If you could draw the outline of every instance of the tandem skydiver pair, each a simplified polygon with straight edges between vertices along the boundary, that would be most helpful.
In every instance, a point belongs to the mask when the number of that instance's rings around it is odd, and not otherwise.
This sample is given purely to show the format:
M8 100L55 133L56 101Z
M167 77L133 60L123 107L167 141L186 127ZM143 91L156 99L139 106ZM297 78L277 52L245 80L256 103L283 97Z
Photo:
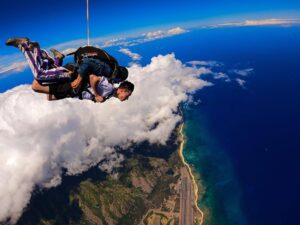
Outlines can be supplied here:
M71 54L74 54L74 63L68 63L62 67L63 58L66 56L54 49L50 49L55 58L50 57L46 50L41 49L38 43L30 41L28 38L11 38L6 41L6 45L19 48L25 56L34 76L32 87L33 90L40 93L44 93L48 95L48 100L56 100L70 97L82 99L88 99L97 102L103 102L112 97L116 97L121 101L128 100L134 89L134 84L126 80L128 76L128 71L125 67L119 66L117 60L102 49L91 46L87 46L81 47ZM120 83L117 88L113 85Z

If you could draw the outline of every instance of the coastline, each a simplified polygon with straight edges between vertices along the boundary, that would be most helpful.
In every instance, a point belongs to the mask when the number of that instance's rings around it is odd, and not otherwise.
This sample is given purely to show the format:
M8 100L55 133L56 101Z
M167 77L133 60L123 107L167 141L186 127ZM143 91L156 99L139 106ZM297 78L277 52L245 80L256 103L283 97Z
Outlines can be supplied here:
M201 220L199 225L202 225L204 221L204 214L198 206L197 202L198 202L199 195L198 194L198 188L194 175L193 176L192 170L188 163L186 162L184 157L183 154L183 150L185 142L185 139L183 133L183 129L184 123L183 121L181 125L180 125L178 133L179 133L180 141L180 145L178 150L179 156L181 159L185 167L186 167L192 181L194 193L194 204L201 216Z

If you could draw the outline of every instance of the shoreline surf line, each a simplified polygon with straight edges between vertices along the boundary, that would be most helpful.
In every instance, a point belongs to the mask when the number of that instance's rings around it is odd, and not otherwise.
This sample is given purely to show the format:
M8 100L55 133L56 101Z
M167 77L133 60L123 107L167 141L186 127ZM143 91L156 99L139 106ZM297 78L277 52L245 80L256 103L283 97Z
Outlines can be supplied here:
M182 122L179 129L180 139L181 141L179 149L178 148L179 155L183 163L186 167L187 169L193 184L194 188L194 195L195 193L194 200L195 201L194 203L197 209L201 215L201 218L200 225L202 225L204 221L204 214L198 206L198 204L197 203L199 198L198 193L198 187L196 183L195 178L192 172L192 170L188 163L186 162L184 157L183 155L183 151L185 140L183 133L183 129L184 123Z

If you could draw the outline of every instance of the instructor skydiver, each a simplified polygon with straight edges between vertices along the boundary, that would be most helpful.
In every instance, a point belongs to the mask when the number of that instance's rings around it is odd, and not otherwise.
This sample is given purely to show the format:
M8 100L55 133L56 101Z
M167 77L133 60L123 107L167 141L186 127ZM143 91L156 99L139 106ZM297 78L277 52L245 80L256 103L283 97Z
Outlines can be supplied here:
M104 76L100 76L98 75L105 72L105 64L103 67L99 67L94 60L86 60L86 64L79 66L78 72L89 77L87 85L75 88L77 89L72 88L72 80L76 79L76 72L71 68L67 66L63 67L59 66L49 69L43 69L49 67L45 66L45 62L43 59L39 45L34 42L30 42L28 38L11 38L7 40L6 45L19 48L25 56L35 78L32 84L32 89L37 92L49 94L48 100L61 99L67 97L78 97L82 99L89 99L98 102L103 102L107 99L112 96L116 97L122 101L128 99L134 89L134 85L128 81L124 82L116 89ZM91 86L93 93L88 89L88 84ZM89 76L93 72L96 72L96 75Z

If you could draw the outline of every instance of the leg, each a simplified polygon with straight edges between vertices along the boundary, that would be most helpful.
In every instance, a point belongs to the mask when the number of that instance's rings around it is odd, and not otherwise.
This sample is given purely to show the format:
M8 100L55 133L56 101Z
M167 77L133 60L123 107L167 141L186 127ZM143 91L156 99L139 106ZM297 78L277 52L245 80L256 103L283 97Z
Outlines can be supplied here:
M50 48L50 51L53 53L55 61L54 64L57 66L62 66L63 61L64 57L66 56L57 50L53 48Z
M47 94L47 97L48 101L57 100L53 94L50 94L50 87L48 86L42 86L38 81L34 80L33 80L32 84L32 88L35 92Z
M32 88L35 92L49 94L49 86L45 86L41 85L38 81L34 79L32 83Z
M42 69L43 63L42 53L38 45L32 48L29 47L29 43L28 42L24 42L19 45L19 46L21 50L27 59L27 61L31 69L36 80L42 83L46 82L47 83L52 83L57 82L63 80L69 80L69 72L66 68L62 67L53 68L51 69L46 70Z
M43 64L42 68L45 70L47 70L55 68L59 66L54 59L50 56L46 50L42 49L40 49L42 58L43 60Z
M58 66L62 66L63 60L59 58L55 58L54 65Z
M53 53L54 57L54 58L50 56L46 50L42 49L41 50L41 54L43 59L46 60L46 64L45 68L43 65L43 68L52 69L52 68L56 68L62 66L63 62L63 59L65 56L57 50L52 48L49 50Z

